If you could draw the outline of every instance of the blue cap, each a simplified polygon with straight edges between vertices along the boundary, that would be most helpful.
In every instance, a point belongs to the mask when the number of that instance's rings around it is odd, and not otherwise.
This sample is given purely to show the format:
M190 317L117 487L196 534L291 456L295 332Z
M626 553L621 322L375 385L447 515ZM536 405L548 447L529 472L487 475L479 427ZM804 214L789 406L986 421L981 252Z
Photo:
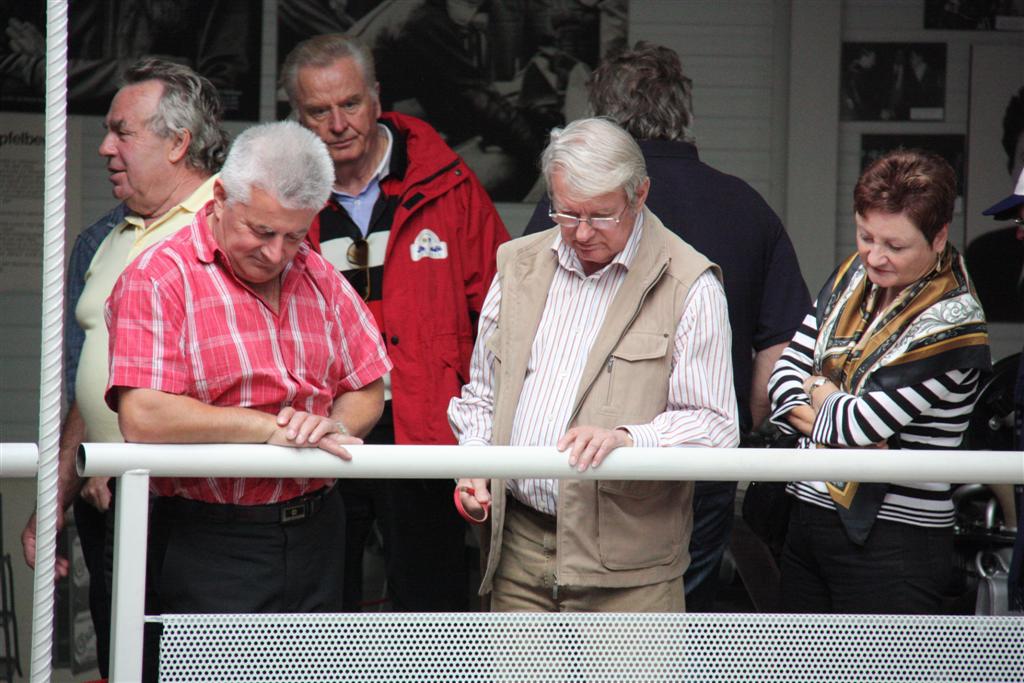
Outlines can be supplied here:
M985 215L990 215L994 216L996 220L1004 220L1012 217L1017 214L1021 205L1024 204L1024 170L1022 170L1013 193L999 202L982 212Z

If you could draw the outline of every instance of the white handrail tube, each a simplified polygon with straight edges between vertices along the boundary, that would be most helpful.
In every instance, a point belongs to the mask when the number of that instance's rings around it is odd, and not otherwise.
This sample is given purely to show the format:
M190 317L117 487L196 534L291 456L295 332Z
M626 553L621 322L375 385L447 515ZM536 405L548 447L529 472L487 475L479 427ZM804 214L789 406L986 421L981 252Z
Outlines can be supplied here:
M144 470L132 470L123 473L118 483L115 511L115 532L110 661L110 681L141 681L145 600L145 578L146 572L149 487L149 473Z
M0 478L32 478L36 476L38 465L38 449L35 443L0 443Z
M851 449L820 450L800 449L623 448L613 452L599 468L580 473L568 466L566 455L551 447L471 446L405 446L365 445L349 447L354 459L345 462L321 450L245 444L217 445L177 445L84 443L79 452L78 467L81 476L120 476L124 471L144 467L154 476L205 477L316 477L367 478L542 477L571 479L696 480L748 481L834 480L866 482L945 482L1024 483L1024 452L982 451Z

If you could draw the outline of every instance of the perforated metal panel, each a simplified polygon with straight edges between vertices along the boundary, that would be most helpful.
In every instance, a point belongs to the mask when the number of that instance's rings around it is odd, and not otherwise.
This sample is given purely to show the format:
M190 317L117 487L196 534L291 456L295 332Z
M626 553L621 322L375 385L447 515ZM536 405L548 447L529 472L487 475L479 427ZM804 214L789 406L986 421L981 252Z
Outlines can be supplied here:
M398 682L615 682L700 681L857 682L918 681L1011 683L1024 680L1024 617L934 617L839 615L575 614L426 614L228 615L164 615L160 681L171 682Z

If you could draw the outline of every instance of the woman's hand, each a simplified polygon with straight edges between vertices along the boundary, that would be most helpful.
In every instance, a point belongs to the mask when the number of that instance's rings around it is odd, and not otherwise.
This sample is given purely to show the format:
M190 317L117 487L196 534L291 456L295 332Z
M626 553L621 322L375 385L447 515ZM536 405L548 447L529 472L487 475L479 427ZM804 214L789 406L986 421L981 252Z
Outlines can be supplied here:
M838 386L826 377L819 375L812 375L803 381L803 389L810 399L813 416L816 416L824 400L830 395L841 390Z
M791 426L805 436L810 438L815 420L823 402L829 395L841 390L832 381L821 375L811 375L803 381L803 389L810 399L810 405L797 405L786 414L786 419Z
M811 406L800 404L791 409L785 416L791 426L805 436L810 438L816 414Z

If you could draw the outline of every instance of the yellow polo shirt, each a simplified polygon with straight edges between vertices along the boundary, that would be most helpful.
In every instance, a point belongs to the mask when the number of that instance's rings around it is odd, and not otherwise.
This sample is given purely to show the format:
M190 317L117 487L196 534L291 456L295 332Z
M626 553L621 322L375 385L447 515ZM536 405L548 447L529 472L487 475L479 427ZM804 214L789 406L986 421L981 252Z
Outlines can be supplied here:
M76 377L76 400L86 425L86 439L95 442L123 442L116 414L107 407L103 398L108 378L108 332L104 318L104 307L120 274L138 256L146 249L190 224L195 214L212 199L215 175L206 181L187 198L146 227L141 217L130 215L110 232L100 245L85 276L85 284L75 312L78 323L84 331L85 337Z

